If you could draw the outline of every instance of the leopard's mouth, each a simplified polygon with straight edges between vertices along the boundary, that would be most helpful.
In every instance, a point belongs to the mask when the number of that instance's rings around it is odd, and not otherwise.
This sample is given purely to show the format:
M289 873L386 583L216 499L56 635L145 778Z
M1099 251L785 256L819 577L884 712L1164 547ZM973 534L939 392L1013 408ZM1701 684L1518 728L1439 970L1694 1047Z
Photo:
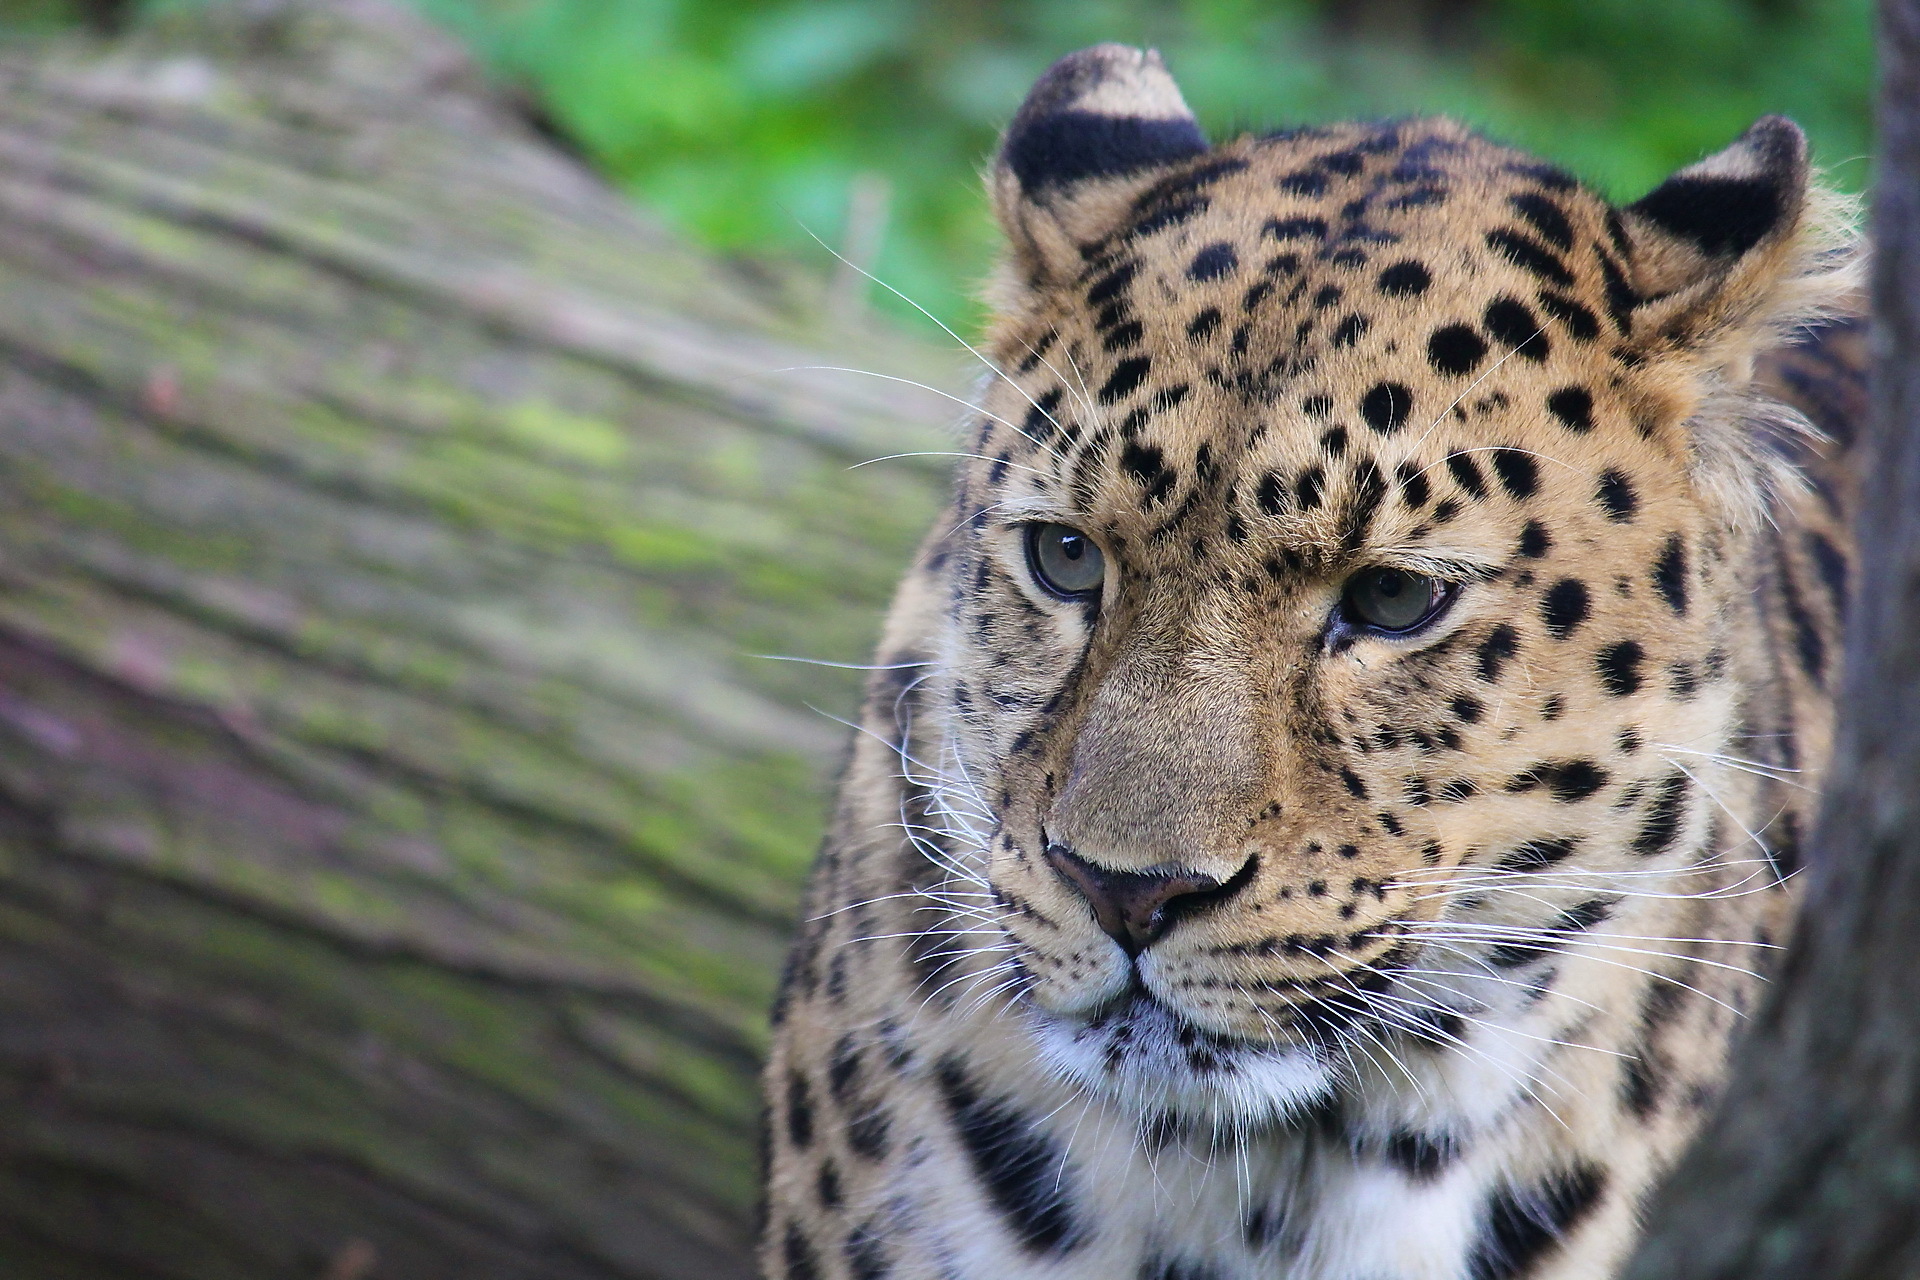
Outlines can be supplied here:
M1200 1027L1138 984L1088 1017L1056 1014L1028 1005L1028 1013L1043 1063L1053 1075L1080 1090L1113 1101L1132 1114L1166 1116L1240 1128L1283 1122L1324 1098L1334 1086L1333 1055L1310 1043L1280 1043L1219 1034Z

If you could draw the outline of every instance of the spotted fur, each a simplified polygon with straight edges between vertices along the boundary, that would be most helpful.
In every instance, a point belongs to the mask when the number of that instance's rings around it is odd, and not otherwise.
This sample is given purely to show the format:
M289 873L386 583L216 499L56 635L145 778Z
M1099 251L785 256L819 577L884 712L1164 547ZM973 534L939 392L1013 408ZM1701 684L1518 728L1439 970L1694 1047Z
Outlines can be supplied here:
M1587 1280L1612 1274L1631 1245L1642 1198L1715 1098L1727 1044L1790 917L1800 840L1825 759L1849 571L1845 450L1861 408L1859 329L1844 317L1856 264L1810 186L1802 134L1777 117L1620 209L1557 170L1439 118L1298 130L1208 146L1155 55L1102 45L1049 70L1009 129L989 179L1008 245L965 462L889 618L856 749L784 986L767 1078L770 1144L765 1272L789 1280L1049 1277L1061 1280ZM1440 611L1403 634L1368 627L1341 602L1357 573L1398 567L1445 586ZM1105 582L1093 594L1049 593L1028 560L1028 529L1049 522L1081 531L1104 552Z

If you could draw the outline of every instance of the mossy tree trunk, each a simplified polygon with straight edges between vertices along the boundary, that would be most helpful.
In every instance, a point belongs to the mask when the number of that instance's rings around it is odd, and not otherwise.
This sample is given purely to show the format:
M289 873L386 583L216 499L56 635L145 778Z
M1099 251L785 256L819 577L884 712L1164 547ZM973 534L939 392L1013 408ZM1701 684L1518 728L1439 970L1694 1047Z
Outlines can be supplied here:
M1772 998L1756 1020L1719 1113L1654 1205L1650 1237L1627 1275L1633 1280L1905 1280L1920 1275L1920 966L1913 953L1920 931L1920 0L1882 0L1880 143L1873 216L1875 361L1858 532L1861 549L1851 611L1835 756L1817 833L1801 923Z
M856 460L939 445L944 403L898 384L783 368L849 363L952 382L957 362L876 340L834 357L762 286L677 244L511 114L443 37L392 7L341 0L250 5L144 28L112 45L58 45L0 56L0 1272L10 1280L741 1277L754 1189L755 1067L771 985L844 731L806 704L844 713L855 701L851 675L754 658L760 652L862 661L890 586L935 504L934 468Z

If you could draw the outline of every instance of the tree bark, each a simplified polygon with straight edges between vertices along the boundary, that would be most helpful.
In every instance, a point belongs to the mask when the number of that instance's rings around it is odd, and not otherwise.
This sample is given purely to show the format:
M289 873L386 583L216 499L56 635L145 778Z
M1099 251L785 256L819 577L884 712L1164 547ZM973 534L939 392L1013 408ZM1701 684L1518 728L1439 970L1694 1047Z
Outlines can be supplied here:
M110 45L63 45L0 57L0 1273L12 1280L746 1276L762 1018L844 731L806 707L851 708L851 675L751 657L770 652L861 662L898 569L937 505L935 467L848 467L866 456L941 447L944 402L894 383L782 368L850 362L950 385L958 368L946 355L873 339L838 357L768 289L665 236L492 97L444 36L372 0L272 2L172 19Z
M1912 952L1920 931L1920 0L1884 0L1881 10L1882 99L1874 214L1874 369L1859 525L1859 567L1851 611L1836 743L1800 925L1774 994L1748 1036L1722 1108L1655 1205L1650 1236L1629 1273L1630 1280L1896 1280L1920 1276L1920 968Z

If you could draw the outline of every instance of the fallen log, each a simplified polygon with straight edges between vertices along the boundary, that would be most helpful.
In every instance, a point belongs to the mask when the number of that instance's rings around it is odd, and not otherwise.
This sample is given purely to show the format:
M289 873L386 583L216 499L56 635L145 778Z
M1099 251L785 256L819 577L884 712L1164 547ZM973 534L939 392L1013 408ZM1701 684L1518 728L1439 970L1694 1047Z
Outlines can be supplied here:
M363 0L205 9L148 24L111 43L66 42L0 55L0 1272L13 1280L728 1277L748 1274L757 1060L774 973L845 731L820 713L854 705L851 674L753 657L764 652L862 662L894 578L935 507L938 469L910 462L848 470L870 456L940 448L946 402L898 383L788 368L852 364L949 385L960 366L945 353L870 334L828 341L782 288L687 248L519 119L444 36L399 9Z

